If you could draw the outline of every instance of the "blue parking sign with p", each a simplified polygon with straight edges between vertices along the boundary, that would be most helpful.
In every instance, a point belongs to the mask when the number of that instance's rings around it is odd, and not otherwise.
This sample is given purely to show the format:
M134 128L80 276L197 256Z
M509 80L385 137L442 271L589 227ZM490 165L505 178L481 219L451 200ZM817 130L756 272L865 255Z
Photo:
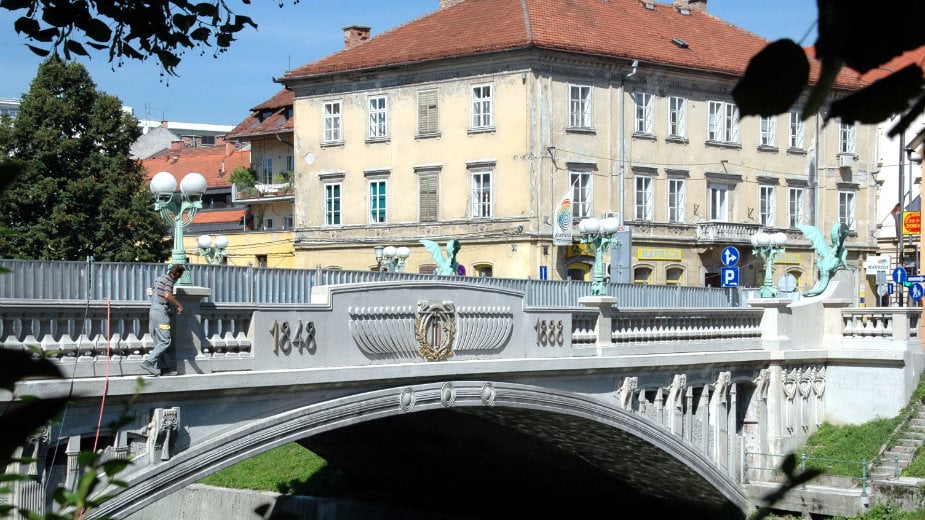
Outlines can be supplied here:
M721 269L721 283L722 287L739 287L739 267L725 267Z

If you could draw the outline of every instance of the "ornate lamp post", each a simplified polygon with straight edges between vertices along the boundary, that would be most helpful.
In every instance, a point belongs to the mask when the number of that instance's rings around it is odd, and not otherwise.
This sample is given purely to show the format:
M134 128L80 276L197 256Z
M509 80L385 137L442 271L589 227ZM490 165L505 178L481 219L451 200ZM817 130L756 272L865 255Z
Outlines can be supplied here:
M183 228L192 221L197 211L202 208L202 195L206 191L207 183L205 179L201 174L192 172L183 177L180 183L180 192L175 192L177 185L175 177L170 172L158 172L151 180L150 189L155 198L155 209L169 225L174 226L174 244L170 265L187 265L187 260L183 245ZM191 274L188 268L182 277L176 282L180 285L191 285Z
M226 256L226 250L229 241L228 237L221 235L216 236L213 240L209 235L202 235L198 237L198 243L200 255L206 259L207 263L215 265L224 263Z
M604 219L588 218L581 220L578 227L581 234L580 243L589 244L594 248L595 256L592 281L591 296L605 296L605 289L603 267L603 252L609 249L614 240L614 235L620 226L617 219L609 217Z
M751 242L754 247L753 253L763 259L765 270L764 282L760 289L760 298L774 298L778 296L778 291L774 285L773 280L773 264L781 253L785 252L783 245L786 241L786 235L781 232L771 234L761 231L751 237Z
M410 255L410 248L403 246L399 247L391 246L384 246L378 245L374 247L378 271L386 270L390 272L403 272L407 259Z

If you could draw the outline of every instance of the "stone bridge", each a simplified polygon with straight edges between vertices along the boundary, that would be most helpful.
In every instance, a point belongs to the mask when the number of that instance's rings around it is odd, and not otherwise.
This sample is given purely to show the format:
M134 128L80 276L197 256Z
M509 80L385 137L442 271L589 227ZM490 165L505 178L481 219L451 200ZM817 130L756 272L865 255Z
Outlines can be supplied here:
M74 485L80 470L76 454L98 442L107 457L132 458L133 464L119 477L130 485L85 517L127 517L214 472L272 448L295 441L318 453L361 485L374 500L480 516L555 516L558 511L646 509L650 514L682 514L684 518L714 517L724 511L743 512L756 505L742 483L771 477L751 468L768 467L764 458L794 451L822 422L855 423L898 413L914 389L923 365L918 308L858 308L838 294L836 281L824 295L795 302L774 299L752 300L748 308L626 309L610 297L585 297L577 308L526 307L521 292L459 283L412 281L314 287L310 305L216 304L203 302L206 287L177 287L185 311L175 327L177 377L146 377L139 363L152 343L147 334L147 302L0 300L0 339L4 348L35 346L53 353L67 379L29 379L0 397L7 402L25 395L74 397L60 419L23 449L38 462L8 468L35 477L15 489L13 500L39 510L52 505L42 490ZM116 430L104 426L127 414L131 421Z

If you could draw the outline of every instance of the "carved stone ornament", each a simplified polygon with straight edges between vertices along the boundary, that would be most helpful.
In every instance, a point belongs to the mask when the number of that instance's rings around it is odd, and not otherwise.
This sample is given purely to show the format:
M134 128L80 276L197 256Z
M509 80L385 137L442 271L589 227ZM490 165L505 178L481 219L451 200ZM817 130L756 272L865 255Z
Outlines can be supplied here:
M628 410L632 407L633 399L638 383L638 377L624 377L622 385L615 391L615 396L619 400L621 409Z
M457 328L456 324L455 305L451 302L429 302L423 301L418 303L418 312L415 324L415 333L420 354L428 361L437 361L444 360L453 354L452 350Z

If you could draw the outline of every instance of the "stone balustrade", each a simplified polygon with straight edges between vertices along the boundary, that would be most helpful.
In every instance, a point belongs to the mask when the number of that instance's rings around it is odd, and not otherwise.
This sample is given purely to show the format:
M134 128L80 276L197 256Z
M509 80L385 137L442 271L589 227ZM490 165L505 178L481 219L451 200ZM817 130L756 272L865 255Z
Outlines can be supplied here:
M841 309L843 325L842 335L847 338L883 338L899 340L906 340L910 338L919 336L919 322L922 310L918 307L873 307L869 308L861 308Z
M691 343L716 342L721 345L757 339L770 345L794 332L774 325L767 315L773 308L680 308L676 309L620 308L611 300L585 303L589 308L528 308L526 312L515 307L457 309L460 328L452 346L458 361L472 356L534 356L521 345L504 346L514 330L535 329L526 335L537 338L537 344L562 346L559 351L544 351L543 356L619 355L620 347L657 345L662 351L676 344L683 350L691 350ZM0 300L0 347L12 349L36 348L64 364L76 363L77 368L66 373L73 377L92 377L102 374L102 361L139 361L154 345L148 330L148 303L142 302L79 301L71 300ZM259 370L265 364L252 362L260 352L288 354L289 343L311 341L316 327L331 330L341 326L327 314L329 307L202 303L198 294L179 295L188 311L176 319L175 342L182 351L178 358L211 362L206 371ZM920 308L850 308L833 309L841 318L841 336L847 341L884 340L903 341L919 337ZM351 314L351 338L367 358L385 361L378 349L373 354L363 347L376 341L371 335L393 340L376 332L389 323L366 313L360 319ZM400 325L401 335L415 328L415 309L409 306ZM412 332L400 358L413 357L420 347ZM498 332L489 349L484 338L466 328L477 327ZM119 369L124 376L142 372L132 363L122 363ZM342 366L365 362L361 359L334 362ZM258 349L255 343L269 339L275 343ZM362 307L350 307L355 315Z

